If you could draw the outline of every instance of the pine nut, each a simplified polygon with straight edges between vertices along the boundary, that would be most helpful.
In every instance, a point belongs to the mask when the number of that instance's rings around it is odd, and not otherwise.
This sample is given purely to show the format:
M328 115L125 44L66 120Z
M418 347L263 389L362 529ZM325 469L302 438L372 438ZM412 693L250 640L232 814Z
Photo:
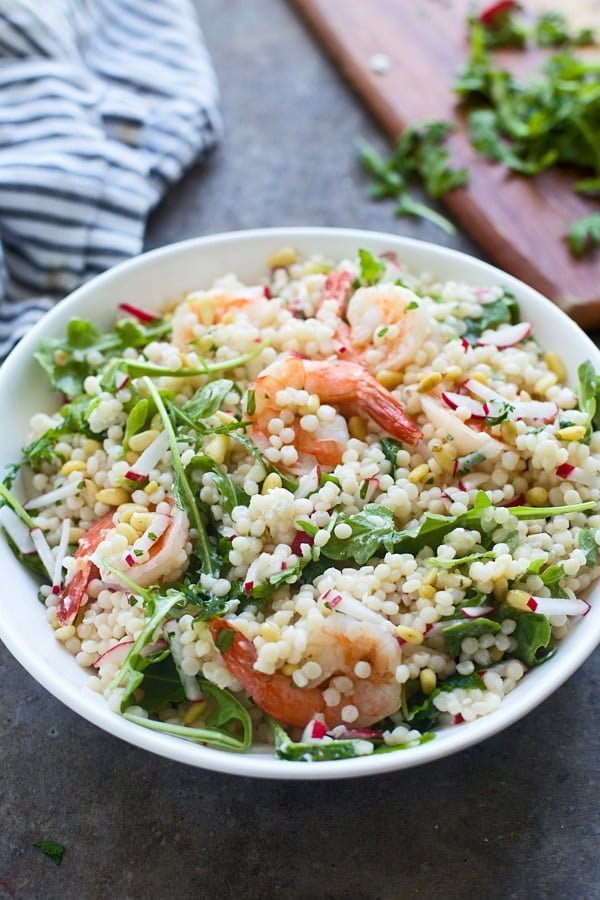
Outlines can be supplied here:
M69 539L68 537L69 544L75 544L85 535L85 530L81 528L77 527L71 527L69 530Z
M545 356L545 361L549 370L556 375L560 382L564 382L566 379L566 371L563 363L560 357L555 352L548 352Z
M212 459L216 463L220 465L224 462L229 448L230 440L227 435L216 435L204 446L204 453Z
M409 482L414 483L418 483L426 479L430 473L429 465L423 463L415 468L411 471L408 477Z
M159 486L157 482L155 481L151 481L145 486L144 491L147 495L151 495L153 493L157 490Z
M131 499L129 494L123 487L115 487L99 490L96 495L96 502L111 506L117 507Z
M540 486L530 488L525 494L525 498L527 505L538 507L544 507L548 501L548 493L546 489Z
M419 596L425 599L432 600L435 596L436 591L435 587L431 584L422 584L419 590Z
M276 624L268 622L264 622L259 628L259 632L262 637L267 641L271 642L278 641L280 637L280 629Z
M277 473L274 472L267 475L262 485L261 494L266 495L271 492L271 491L282 487L282 481L280 477Z
M54 633L56 639L60 641L64 642L68 640L72 637L76 635L76 628L72 625L65 625L56 629Z
M131 518L134 513L147 513L147 508L139 504L131 503L125 503L120 506L118 512L119 521L125 523L129 523Z
M454 365L449 367L445 370L444 377L449 380L456 382L461 381L464 377L464 373L463 369L459 366Z
M535 393L541 396L545 396L546 392L552 387L556 385L558 380L556 375L552 372L551 372L546 375L541 377L535 384L534 389Z
M279 268L286 268L296 262L297 258L297 253L292 247L283 247L267 259L267 266L272 269Z
M403 383L403 374L398 372L390 371L392 370L383 369L378 372L376 376L377 381L384 387L389 390L393 390L401 384Z
M139 533L129 524L123 522L119 522L115 527L115 531L126 538L129 544L133 544L139 537Z
M442 375L437 372L430 372L421 378L417 385L417 392L426 393L432 390L440 384L442 380Z
M521 590L513 589L506 594L506 601L511 607L521 611L530 611L528 604L530 600L530 595L528 592Z
M351 437L364 441L367 433L367 425L362 417L355 415L348 420L348 429Z
M192 704L185 712L183 718L183 723L186 725L190 725L197 721L206 709L207 705L206 701L200 701Z
M559 439L563 441L580 441L584 438L586 431L585 427L581 425L571 425L558 430L556 434Z
M129 441L129 448L133 451L140 453L144 451L159 435L159 432L153 429L148 429L132 436Z
M153 515L147 511L141 512L136 511L131 514L129 521L129 525L136 533L134 540L149 527L153 520Z
M423 644L424 635L416 629L404 626L396 626L396 636L407 643L416 644Z
M437 683L437 676L431 668L423 668L419 674L419 678L422 691L427 695L431 694L435 688Z
M62 466L60 470L60 474L64 475L68 475L73 472L86 470L86 465L83 461L77 460L69 460Z

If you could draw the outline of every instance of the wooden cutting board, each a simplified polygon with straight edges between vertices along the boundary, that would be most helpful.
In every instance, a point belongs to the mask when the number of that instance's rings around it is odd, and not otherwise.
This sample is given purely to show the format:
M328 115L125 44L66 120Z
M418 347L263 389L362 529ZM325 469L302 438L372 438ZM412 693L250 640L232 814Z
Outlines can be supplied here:
M469 0L294 0L339 66L392 138L397 136L409 123L431 118L455 121L458 127L450 142L454 165L465 165L470 173L470 184L445 196L445 205L455 219L469 232L496 263L550 297L583 326L600 326L600 248L578 261L571 255L564 237L569 223L599 208L597 203L574 194L570 186L574 177L565 172L548 171L530 180L510 173L503 166L488 162L471 148L452 88L454 74L468 52L465 22L470 4ZM544 60L541 51L502 51L496 54L498 61L516 74L525 77ZM590 23L600 25L600 0L555 0L549 5L575 12L578 25ZM390 60L386 73L374 72L372 59L382 53ZM547 8L543 0L530 0L530 7Z

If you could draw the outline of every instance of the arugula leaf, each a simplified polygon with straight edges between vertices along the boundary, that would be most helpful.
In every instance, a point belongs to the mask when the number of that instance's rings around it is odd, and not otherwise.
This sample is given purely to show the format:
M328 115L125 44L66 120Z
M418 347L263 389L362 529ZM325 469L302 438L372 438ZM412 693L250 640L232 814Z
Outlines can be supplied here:
M173 496L179 508L187 512L191 524L196 530L198 546L204 569L207 574L213 574L213 566L207 534L191 487L178 450L176 434L162 398L159 392L150 378L144 377L143 381L157 409L168 437L172 466L174 471Z
M198 389L194 395L183 407L183 411L191 418L195 420L208 418L216 413L220 408L225 398L234 386L234 382L228 379L217 379Z
M396 529L392 512L384 506L376 504L366 504L361 512L351 515L340 514L336 524L349 524L353 534L348 538L340 539L334 533L321 550L322 555L333 560L354 559L359 565L363 565L383 548L389 552L408 553L416 554L425 547L435 550L448 533L459 527L481 529L483 513L492 506L489 497L482 491L477 494L473 508L456 517L426 513L419 523L400 531ZM563 507L510 507L510 514L518 519L535 519L592 509L595 505L594 500Z
M22 505L4 484L0 483L0 505L6 505L10 507L21 520L30 530L36 527L32 518Z
M139 705L151 714L157 712L168 703L181 703L185 698L185 693L174 662L170 654L159 661L154 662L145 669L141 687L143 691L143 698L139 701Z
M191 459L186 468L186 475L191 475L194 471L198 470L211 473L222 498L222 505L226 512L230 513L235 506L243 505L247 506L249 502L249 498L242 489L235 485L227 473L216 463L209 456L202 454L197 454Z
M39 350L33 355L47 374L53 388L62 392L70 399L82 393L84 380L87 376L96 372L99 367L87 362L87 354L92 350L100 352L105 361L129 347L141 349L152 341L157 340L167 335L171 328L170 322L159 319L148 325L137 324L128 319L120 320L116 323L112 332L102 333L92 322L73 317L68 324L65 338L43 340Z
M541 15L535 24L535 40L539 47L559 47L569 43L581 46L595 43L595 38L593 28L582 28L577 32L571 33L567 17L560 11L550 11Z
M564 598L568 596L560 584L560 580L566 575L563 564L553 564L544 569L539 576L546 587L549 588L553 597L560 597Z
M428 695L419 690L412 696L406 710L405 718L407 722L417 725L421 729L428 729L433 726L439 717L440 712L434 705L434 700L441 692L447 692L457 689L485 689L485 685L481 677L474 672L470 675L454 675L449 677L442 682Z
M582 529L579 535L578 546L584 553L586 557L586 566L593 568L596 564L597 560L598 546L595 539L596 531L595 529Z
M470 343L474 343L485 330L505 324L517 324L520 320L520 312L517 300L510 291L504 288L502 294L498 299L482 305L480 318L468 317L463 320L466 327L465 337Z
M478 637L484 634L494 634L500 631L500 623L484 617L480 617L470 620L466 619L450 623L442 629L442 634L451 655L455 657L459 656L461 649L461 644L463 639L469 637Z
M239 443L258 461L263 465L266 474L274 473L278 474L281 479L283 487L294 494L298 487L298 483L267 460L249 436L232 431L230 435L232 439Z
M578 368L579 389L578 394L579 406L580 410L586 414L588 420L584 442L588 444L591 438L592 430L600 428L600 410L598 402L600 395L600 377L596 372L590 360L585 360Z
M490 550L472 553L466 556L450 559L443 559L436 557L430 557L426 560L427 564L449 570L464 565L468 565L473 562L488 559L492 559L496 558L496 553Z
M515 8L508 8L505 10L501 10L483 25L484 37L486 47L491 48L509 47L518 48L524 47L527 41L528 31L527 25L519 15L515 13ZM477 20L470 19L470 27L481 27L481 17Z
M232 694L203 679L199 679L201 691L210 697L216 708L206 719L206 727L196 728L159 721L135 715L126 711L122 714L125 719L152 730L223 749L242 752L248 749L252 742L252 722L247 711Z
M396 215L411 215L428 219L449 233L455 232L452 224L443 216L415 198L407 189L407 182L411 180L422 183L428 195L435 199L468 181L468 175L466 169L453 169L450 165L450 154L443 144L454 128L450 123L439 121L432 121L407 128L396 144L389 158L385 159L364 140L357 143L363 164L374 180L371 195L373 199L394 198L397 202Z
M125 448L128 449L131 438L143 429L147 420L150 405L148 399L142 397L132 408L128 415L126 424L123 442Z
M394 438L384 437L379 442L383 453L385 457L390 463L391 469L390 474L395 479L397 468L397 452L402 449L402 444Z
M61 864L66 847L59 843L47 841L41 841L33 844L33 846L39 849L58 866Z
M368 251L363 249L359 249L358 253L360 264L360 281L369 286L376 285L386 271L386 267L385 263L374 256Z
M581 256L588 252L595 246L600 245L600 212L593 212L571 223L568 230L568 239L571 250L576 256Z
M185 598L187 604L191 604L194 607L193 614L195 621L202 622L207 621L214 617L223 615L227 609L228 597L217 597L204 591L199 584L195 583L181 585L180 589Z
M499 617L501 622L507 619L515 620L517 626L512 636L517 642L517 648L514 652L514 656L530 666L536 666L548 660L556 652L556 648L549 648L552 632L548 618L541 614L529 612L520 612L503 603L499 611Z
M26 554L20 551L7 531L3 529L6 540L10 549L14 556L22 566L30 571L35 575L41 578L45 584L48 580L48 573L37 552Z

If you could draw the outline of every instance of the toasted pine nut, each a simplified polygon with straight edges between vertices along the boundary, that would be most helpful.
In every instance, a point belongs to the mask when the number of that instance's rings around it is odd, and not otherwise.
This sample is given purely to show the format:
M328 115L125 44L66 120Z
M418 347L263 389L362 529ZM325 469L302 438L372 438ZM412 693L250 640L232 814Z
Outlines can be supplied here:
M290 676L298 669L298 665L287 663L281 668L281 672L286 676Z
M560 382L564 382L566 379L566 371L563 363L560 357L555 352L548 352L545 356L545 361L550 371L556 375Z
M119 507L118 513L119 521L121 522L128 523L134 513L147 513L146 507L135 503L125 503Z
M531 598L528 592L521 590L513 589L506 594L506 601L511 607L521 611L530 611L528 604Z
M77 527L71 527L69 530L69 539L68 537L69 544L76 544L81 538L85 534L85 530L81 528Z
M502 439L507 443L513 444L517 436L518 432L515 422L511 421L506 421L501 423L500 430Z
M271 642L278 641L280 637L280 628L274 623L266 622L260 625L259 630L260 635L267 641Z
M134 465L139 458L139 454L130 450L125 453L124 460L130 465Z
M432 669L427 667L421 670L419 674L419 678L422 691L427 695L431 694L435 688L437 683L437 677L435 673Z
M115 526L115 531L126 538L131 545L138 539L139 535L138 531L128 523L120 522Z
M432 390L440 384L442 380L442 375L438 372L430 372L421 378L417 385L417 392L426 393Z
M526 503L531 506L542 507L546 505L548 501L548 493L546 489L540 486L535 486L537 487L530 488L525 494Z
M365 421L359 415L354 415L348 421L348 429L351 437L364 441L367 433L367 427Z
M192 703L183 716L183 723L186 725L191 725L203 714L206 709L207 705L206 701L201 701Z
M419 590L419 597L430 600L434 598L436 591L435 587L431 584L422 584Z
M271 491L282 487L282 481L280 477L277 473L273 472L268 475L265 479L262 486L261 493L265 495L271 492Z
M229 449L230 439L227 435L216 435L205 445L204 450L205 454L209 456L215 463L220 464L224 462Z
M71 625L63 625L55 630L54 634L56 639L64 642L76 635L76 630L75 626Z
M138 453L142 452L158 437L159 433L157 430L152 429L148 429L132 436L129 441L129 445L130 449Z
M488 383L488 376L484 373L477 371L470 374L471 379L475 380L482 384L487 385Z
M69 460L62 466L60 470L60 474L64 475L68 475L73 472L86 470L86 465L83 461L77 460Z
M412 483L418 483L426 479L430 472L429 466L425 462L412 470L408 476L408 480Z
M115 507L127 502L130 498L129 494L123 487L113 487L99 490L96 495L96 502Z
M152 514L147 511L141 512L136 511L131 514L129 521L129 527L136 532L134 540L149 527L153 519Z
M101 443L95 440L87 438L82 443L82 448L85 454L89 456L101 449Z
M416 644L423 644L424 635L417 630L406 626L396 626L396 636L407 643Z
M497 646L492 646L489 650L490 657L493 662L499 662L502 658L503 654L501 650L499 650Z
M378 372L376 376L378 382L383 386L389 390L393 390L401 384L403 383L403 374L398 372L390 371L392 370L383 369Z
M454 365L449 367L445 370L444 377L452 381L457 382L463 379L464 375L463 369L459 366Z
M584 438L586 431L585 427L582 425L572 425L559 429L557 432L557 437L563 441L580 441Z
M148 495L150 495L155 492L158 488L159 486L157 482L155 481L150 481L144 488L144 492Z
M534 389L534 392L543 397L550 388L557 384L557 376L552 372L551 372L541 377L535 384Z
M433 456L442 471L447 474L452 474L454 470L455 458L444 448L431 451Z
M267 266L272 269L279 268L286 268L296 262L297 258L297 251L290 247L283 247L267 259Z

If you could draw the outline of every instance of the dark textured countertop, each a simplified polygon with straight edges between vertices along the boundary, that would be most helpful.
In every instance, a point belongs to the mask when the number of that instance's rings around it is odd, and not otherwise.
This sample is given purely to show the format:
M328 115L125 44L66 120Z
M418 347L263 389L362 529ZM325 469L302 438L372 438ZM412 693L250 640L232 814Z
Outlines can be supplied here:
M298 784L242 780L170 763L121 742L80 719L48 694L0 647L0 697L2 784L0 795L0 897L162 900L282 897L303 900L394 900L398 898L513 898L519 900L599 897L597 772L598 728L595 723L600 655L588 661L566 685L527 718L481 746L423 768L358 781ZM409 220L394 221L389 206L369 203L352 144L358 134L377 139L379 135L363 108L330 65L289 6L282 0L203 0L197 4L222 85L226 140L205 166L194 170L153 215L148 232L149 248L207 232L283 224L339 225L398 231L478 252L470 241ZM57 868L31 844L46 839L67 845L63 863Z

